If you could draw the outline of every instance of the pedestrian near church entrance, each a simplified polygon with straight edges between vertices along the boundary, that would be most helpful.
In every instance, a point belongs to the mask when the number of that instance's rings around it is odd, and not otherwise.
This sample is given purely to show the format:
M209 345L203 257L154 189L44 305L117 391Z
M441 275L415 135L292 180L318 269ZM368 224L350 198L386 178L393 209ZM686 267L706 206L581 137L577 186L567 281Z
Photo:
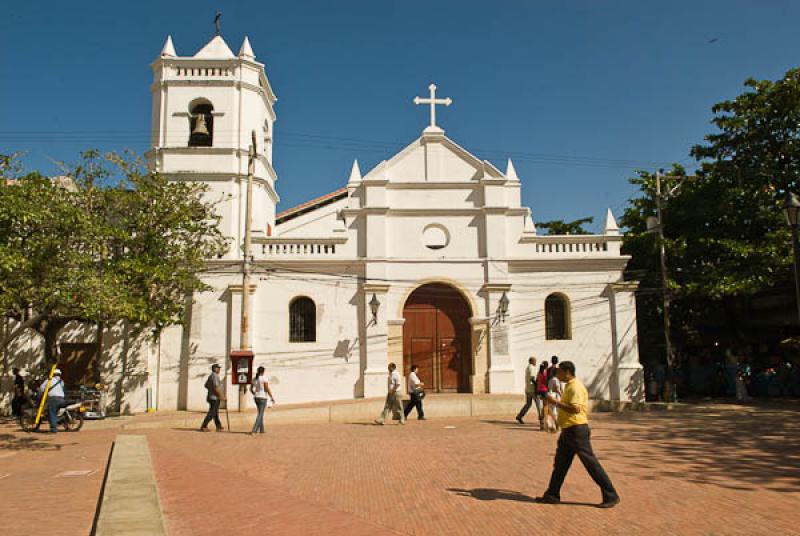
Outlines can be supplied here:
M540 424L543 417L542 412L542 403L541 399L537 397L536 386L536 376L537 372L536 367L537 359L532 356L528 359L528 364L525 370L525 388L526 402L520 410L515 418L520 424L524 424L523 419L533 404L535 403Z
M43 395L47 389L47 396L48 416L50 428L50 433L57 433L58 411L66 405L65 400L63 381L61 377L61 370L55 369L51 378L44 381L39 388L39 392ZM49 382L49 390L47 387Z
M390 414L399 415L399 424L404 425L406 421L401 402L400 386L401 380L399 372L397 372L395 363L391 362L388 366L388 380L387 378L388 392L383 411L380 417L373 422L379 425L383 425Z
M405 406L404 415L407 418L413 408L417 409L418 420L426 420L423 409L422 402L424 395L424 384L417 376L418 365L412 365L407 380L407 388L410 399Z
M558 366L558 379L565 384L560 402L554 397L549 397L547 401L558 406L558 424L562 431L559 436L553 469L549 485L543 496L535 498L538 503L559 504L561 487L575 455L577 455L593 480L602 490L602 502L599 506L603 508L613 507L621 501L609 478L594 453L591 444L587 413L588 405L588 392L585 387L575 376L575 368L573 362L565 361Z
M201 426L200 430L204 432L208 432L208 424L213 420L217 431L219 432L223 430L222 424L219 417L219 413L220 403L226 399L222 389L223 385L219 373L221 369L220 364L213 364L211 373L208 377L204 385L207 390L207 401L209 405L208 411Z
M251 385L251 389L257 409L257 415L256 420L251 431L251 435L258 433L265 433L263 420L265 409L274 403L274 398L270 389L269 383L265 376L265 368L262 366L258 366L256 375Z
M552 378L557 377L557 373L559 360L558 356L553 355L551 358L551 364L547 371L547 375L548 383Z

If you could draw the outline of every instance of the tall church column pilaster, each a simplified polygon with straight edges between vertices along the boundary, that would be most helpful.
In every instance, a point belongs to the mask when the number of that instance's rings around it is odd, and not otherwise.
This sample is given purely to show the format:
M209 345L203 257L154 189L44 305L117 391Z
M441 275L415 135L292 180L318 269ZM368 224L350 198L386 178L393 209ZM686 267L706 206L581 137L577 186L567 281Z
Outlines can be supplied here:
M472 368L472 373L470 377L470 381L471 393L476 394L485 393L489 392L488 372L489 360L489 354L488 350L489 344L487 339L489 331L489 320L485 318L472 317L469 321L471 328Z
M386 395L386 382L389 348L389 330L387 296L390 286L385 284L371 284L367 283L362 285L361 300L364 313L362 317L365 322L364 336L362 343L364 350L364 357L362 377L364 397L378 397ZM377 315L373 316L372 309L373 297L378 304ZM401 336L401 354L402 352L402 334ZM398 365L402 365L402 361Z
M486 300L488 323L488 344L489 361L488 375L489 393L509 393L514 392L514 372L512 360L511 335L511 320L513 305L510 301L504 318L500 313L500 301L504 293L508 296L512 285L505 283L486 283L482 290Z
M630 402L644 402L644 379L643 368L639 361L637 335L635 295L635 290L639 287L637 282L622 282L608 285L604 293L609 300L609 312L612 341L611 355L612 359L612 372L609 379L609 399L613 401Z

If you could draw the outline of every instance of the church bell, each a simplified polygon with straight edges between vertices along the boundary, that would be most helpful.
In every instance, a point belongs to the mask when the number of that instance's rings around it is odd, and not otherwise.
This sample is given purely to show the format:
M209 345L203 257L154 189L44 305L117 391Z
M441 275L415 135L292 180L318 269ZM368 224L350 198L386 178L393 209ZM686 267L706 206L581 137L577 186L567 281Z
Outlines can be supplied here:
M196 114L194 117L194 123L192 131L190 135L190 146L211 146L211 135L207 123L206 114L201 112Z

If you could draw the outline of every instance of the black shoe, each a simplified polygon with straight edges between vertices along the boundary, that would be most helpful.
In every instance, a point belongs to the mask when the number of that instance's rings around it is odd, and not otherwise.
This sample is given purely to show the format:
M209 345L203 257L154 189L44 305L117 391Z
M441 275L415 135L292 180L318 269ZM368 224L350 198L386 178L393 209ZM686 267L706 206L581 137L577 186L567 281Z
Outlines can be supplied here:
M427 420L427 418L423 416L419 417L418 416L418 420Z
M599 505L598 504L598 508L612 508L619 504L620 503L620 499L621 498L617 497L616 498L609 500L605 501Z
M545 495L538 497L534 499L536 503L549 504L558 504L560 503L560 499L555 498L551 496Z
M522 418L523 417L518 416L514 419L520 424L525 424Z

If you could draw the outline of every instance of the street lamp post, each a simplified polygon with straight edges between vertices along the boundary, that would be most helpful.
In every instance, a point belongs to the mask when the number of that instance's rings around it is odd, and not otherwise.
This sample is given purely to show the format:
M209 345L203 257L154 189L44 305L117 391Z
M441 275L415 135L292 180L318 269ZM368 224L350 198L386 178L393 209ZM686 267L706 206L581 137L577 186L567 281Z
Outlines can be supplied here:
M798 322L800 322L800 244L798 237L798 220L800 217L800 199L797 194L787 190L787 192L783 209L786 220L791 229L792 234L794 275L795 285L795 294L796 304L798 311Z

